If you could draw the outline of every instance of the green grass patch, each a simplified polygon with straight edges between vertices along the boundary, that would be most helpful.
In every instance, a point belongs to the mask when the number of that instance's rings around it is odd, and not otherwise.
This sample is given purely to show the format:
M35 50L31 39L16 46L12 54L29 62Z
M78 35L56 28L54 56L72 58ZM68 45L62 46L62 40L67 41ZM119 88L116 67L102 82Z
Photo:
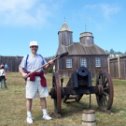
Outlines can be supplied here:
M26 118L25 97L25 82L22 78L19 73L8 73L7 76L7 81L8 89L0 89L0 126L26 126ZM92 95L92 109L96 110L96 112L97 126L126 126L126 80L113 80L114 88L114 101L112 109L112 113L110 114L99 111L98 108L96 100L95 95ZM83 112L83 111L88 109L89 97L89 96L84 95L80 102L81 103L72 102L74 103L66 104L62 103L62 108L63 114L62 112L62 117L60 118L53 117L53 120L49 121L42 120L41 117L41 112L39 104L39 99L35 99L33 103L33 110L34 122L33 126L64 126L81 125L81 120ZM49 113L53 116L54 108L53 101L49 96L47 99ZM50 91L52 79L51 74L47 74L46 76L48 81L48 87Z

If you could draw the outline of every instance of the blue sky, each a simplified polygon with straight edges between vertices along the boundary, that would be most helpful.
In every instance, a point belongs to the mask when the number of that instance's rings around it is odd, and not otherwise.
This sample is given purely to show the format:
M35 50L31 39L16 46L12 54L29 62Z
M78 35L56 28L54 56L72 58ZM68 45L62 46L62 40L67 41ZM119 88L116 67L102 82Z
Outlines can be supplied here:
M40 53L44 56L50 56L55 55L58 45L58 31L64 22L64 17L69 26L73 32L73 39L75 42L79 41L79 37L80 33L85 31L85 23L86 25L86 31L92 32L94 36L95 43L101 47L106 50L110 50L112 47L115 51L119 51L126 52L126 23L126 0L0 0L0 55L19 56L26 55L29 51L29 41L34 40L38 41L39 45L40 45L39 49L39 53Z

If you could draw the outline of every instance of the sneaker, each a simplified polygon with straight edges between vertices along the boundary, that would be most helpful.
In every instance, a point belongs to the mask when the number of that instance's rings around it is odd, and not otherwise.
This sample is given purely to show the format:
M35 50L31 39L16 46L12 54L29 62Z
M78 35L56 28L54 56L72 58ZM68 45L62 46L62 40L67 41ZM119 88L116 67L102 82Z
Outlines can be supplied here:
M47 114L45 114L44 116L43 114L43 119L46 120L51 120L53 118L51 117Z
M32 117L27 117L26 121L27 121L28 124L32 124L33 122L33 121Z

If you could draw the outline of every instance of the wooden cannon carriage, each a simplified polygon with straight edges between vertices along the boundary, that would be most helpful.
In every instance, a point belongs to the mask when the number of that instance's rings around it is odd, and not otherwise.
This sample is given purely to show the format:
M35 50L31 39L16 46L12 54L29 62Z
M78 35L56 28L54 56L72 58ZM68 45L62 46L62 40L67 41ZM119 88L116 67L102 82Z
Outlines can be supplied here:
M71 99L74 99L78 103L84 94L88 95L95 94L96 96L97 103L100 109L105 110L110 110L112 106L113 102L113 86L112 81L110 76L107 72L99 71L96 77L96 82L94 85L96 86L93 86L92 82L91 73L88 69L84 67L80 67L79 69L73 72L67 83L65 87L63 87L64 80L62 76L60 76L57 72L53 73L52 80L52 87L50 91L50 95L51 97L54 101L55 112L60 113L61 113L62 109L61 104L62 106L62 101L65 103Z

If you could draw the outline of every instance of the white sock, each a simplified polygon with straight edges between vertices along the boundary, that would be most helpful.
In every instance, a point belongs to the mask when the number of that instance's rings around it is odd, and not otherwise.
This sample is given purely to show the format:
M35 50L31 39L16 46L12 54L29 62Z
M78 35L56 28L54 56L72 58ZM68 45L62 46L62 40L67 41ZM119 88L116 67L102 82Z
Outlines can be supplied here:
M42 109L43 115L47 115L47 109Z
M31 111L27 111L27 117L32 117L32 115Z

